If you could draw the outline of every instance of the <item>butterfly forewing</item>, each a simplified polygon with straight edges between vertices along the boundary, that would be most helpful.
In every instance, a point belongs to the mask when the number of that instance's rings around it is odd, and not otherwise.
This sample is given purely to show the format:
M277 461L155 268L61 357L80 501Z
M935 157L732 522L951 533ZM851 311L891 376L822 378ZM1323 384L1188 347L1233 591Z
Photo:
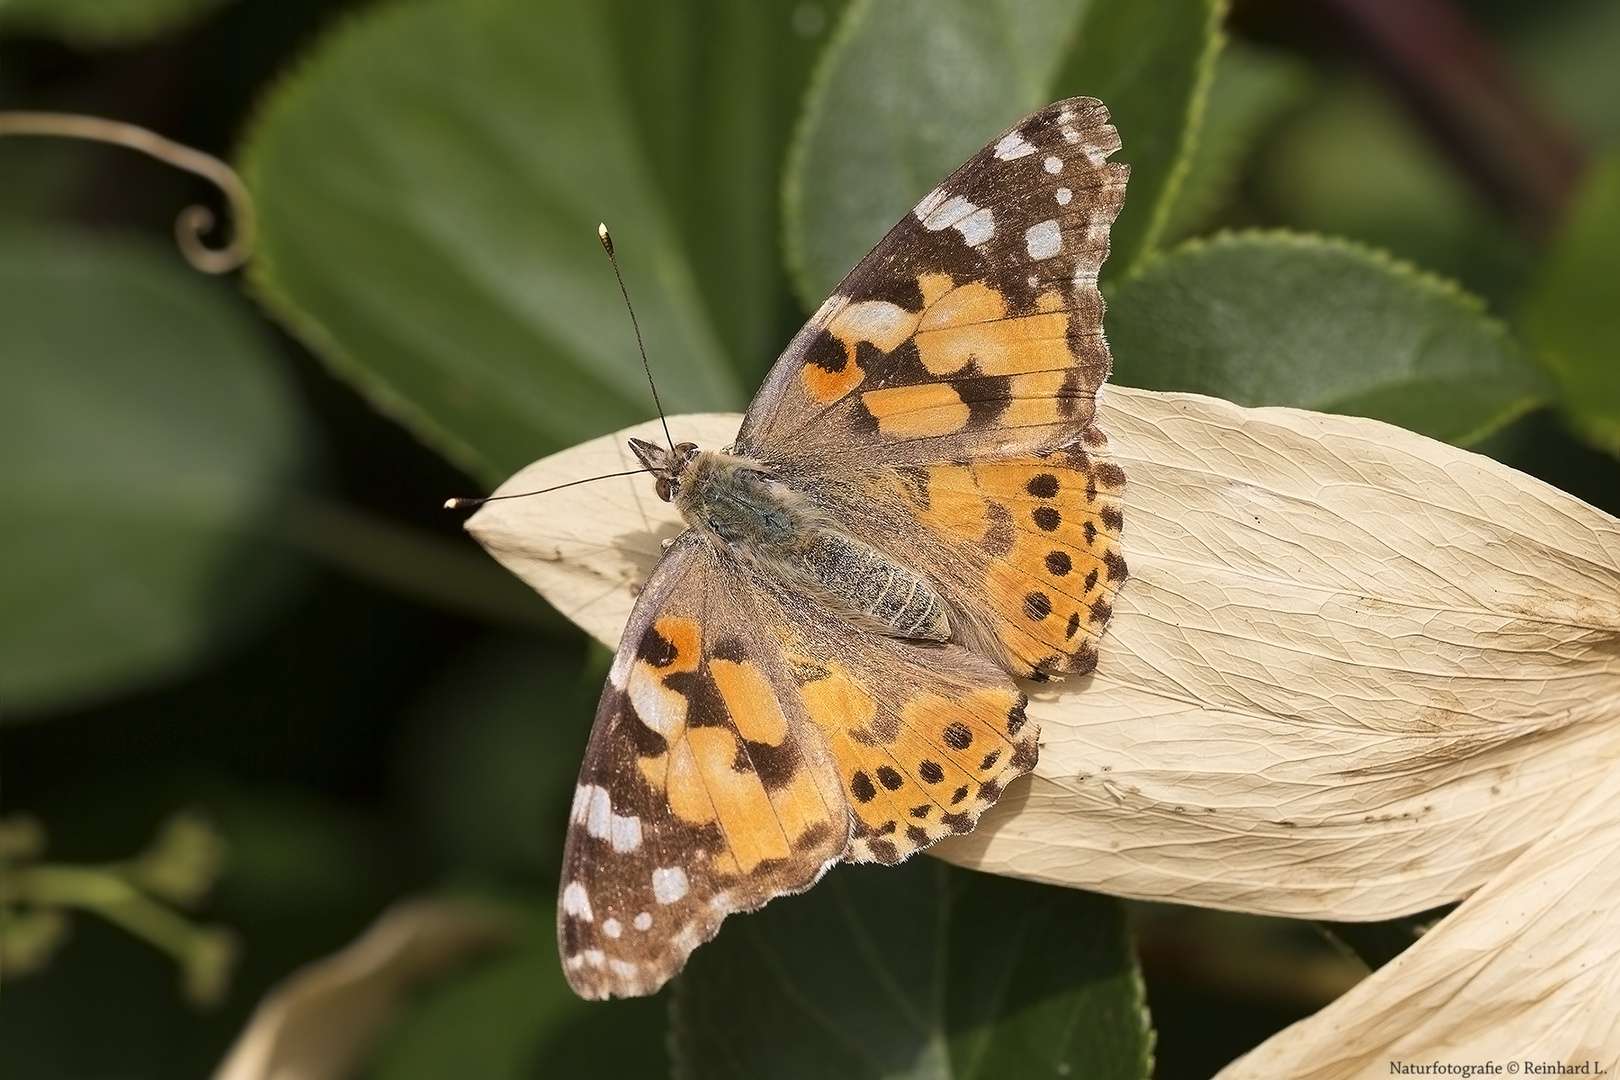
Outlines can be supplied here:
M968 832L1009 782L1031 769L1037 758L1037 729L1024 718L1025 697L1004 670L959 645L915 642L875 635L852 638L846 623L688 533L664 558L633 613L603 696L574 802L560 898L559 944L569 983L586 998L649 994L680 970L691 950L714 935L725 916L808 887L839 859L893 863L945 836ZM769 648L742 634L749 628L768 631Z
M941 461L993 452L1038 452L1070 441L1093 419L1095 394L1109 372L1097 275L1108 253L1109 229L1122 205L1129 167L1105 160L1121 144L1104 107L1092 99L1069 99L1036 113L991 143L924 197L853 271L789 345L750 408L737 443L740 450L775 460L908 463Z
M762 647L758 629L783 623L780 604L749 570L688 532L666 554L633 611L602 698L575 797L564 861L559 917L559 943L568 980L581 995L594 998L652 993L679 969L692 949L712 937L724 917L810 885L848 849L850 820L827 743L814 730L780 647Z

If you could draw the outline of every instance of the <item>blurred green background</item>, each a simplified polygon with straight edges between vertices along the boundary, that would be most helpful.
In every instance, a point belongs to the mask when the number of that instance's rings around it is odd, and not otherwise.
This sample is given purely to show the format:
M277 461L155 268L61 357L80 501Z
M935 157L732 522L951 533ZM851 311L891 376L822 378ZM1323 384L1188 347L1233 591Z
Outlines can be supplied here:
M1104 279L1118 383L1377 416L1502 458L1611 511L1620 511L1620 2L1476 0L1415 5L1444 17L1419 35L1378 4L1260 0L935 1L585 0L13 0L0 4L0 109L68 110L130 121L237 163L251 187L262 225L256 257L239 275L207 279L182 262L169 236L179 207L218 200L201 181L124 150L55 138L0 138L0 971L0 1071L9 1078L206 1076L274 982L349 942L399 897L462 896L507 920L506 945L443 973L409 1002L357 1076L617 1076L688 1075L1208 1075L1410 943L1414 923L1326 928L1114 901L953 871L924 858L899 871L851 869L726 930L676 986L653 1000L586 1007L563 987L550 929L564 818L607 657L466 540L444 498L485 491L528 460L651 415L630 329L593 232L609 220L670 411L740 407L806 313L920 193L1017 117L1064 94L1094 93L1113 110L1134 175ZM888 991L855 1009L828 972L865 963ZM921 930L885 906L899 895L939 913ZM989 938L1007 954L976 961L971 943ZM991 1000L969 991L996 979L1015 989Z

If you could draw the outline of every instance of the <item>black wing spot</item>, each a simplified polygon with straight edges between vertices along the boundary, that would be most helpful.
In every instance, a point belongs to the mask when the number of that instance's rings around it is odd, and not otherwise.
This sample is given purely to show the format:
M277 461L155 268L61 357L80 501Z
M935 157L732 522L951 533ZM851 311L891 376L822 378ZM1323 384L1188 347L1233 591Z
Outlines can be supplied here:
M677 659L679 654L675 643L661 634L655 627L649 627L641 639L637 652L638 658L657 668L667 667Z
M1060 484L1057 477L1050 473L1042 473L1029 480L1026 486L1026 491L1032 496L1043 499L1053 498L1060 491Z
M805 356L806 363L814 365L830 373L836 374L844 371L849 361L849 355L844 345L828 331L824 329L819 332L806 351Z
M1034 741L1016 746L1010 765L1021 773L1026 773L1033 769L1038 761L1038 746Z
M870 801L876 796L876 789L870 777L863 771L857 771L851 779L851 791L858 802L865 803Z

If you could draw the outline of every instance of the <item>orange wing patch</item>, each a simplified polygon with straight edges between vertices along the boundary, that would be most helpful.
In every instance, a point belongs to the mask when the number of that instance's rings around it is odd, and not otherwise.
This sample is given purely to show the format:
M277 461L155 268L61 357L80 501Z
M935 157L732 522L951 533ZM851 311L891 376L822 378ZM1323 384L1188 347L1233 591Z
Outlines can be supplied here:
M849 393L865 379L865 373L858 362L859 346L864 343L872 345L882 354L891 353L913 335L920 315L888 301L868 301L848 302L827 320L826 330L834 343L831 357L823 356L803 366L801 376L807 390L815 400L823 404L835 402Z
M1033 313L1009 317L1004 295L984 282L968 282L944 294L928 306L918 324L915 339L919 357L929 372L941 377L956 373L973 361L982 375L997 376L1068 370L1074 363L1067 339L1069 317L1062 300L1056 293L1042 294Z
M689 618L666 616L657 619L631 669L627 689L640 721L666 741L665 753L637 758L638 771L680 821L692 826L717 825L724 840L723 849L713 854L713 870L722 875L748 874L766 860L785 859L834 826L836 800L819 790L808 770L790 767L778 768L768 778L754 765L754 756L784 749L790 730L779 695L762 669L748 660L711 658L703 665L701 626ZM725 708L725 717L708 717L703 726L689 726L693 675L707 675Z
M909 438L939 436L953 433L965 427L970 419L970 409L956 389L948 383L925 383L916 385L868 391L861 395L862 402L877 422L879 429L884 435L895 438Z

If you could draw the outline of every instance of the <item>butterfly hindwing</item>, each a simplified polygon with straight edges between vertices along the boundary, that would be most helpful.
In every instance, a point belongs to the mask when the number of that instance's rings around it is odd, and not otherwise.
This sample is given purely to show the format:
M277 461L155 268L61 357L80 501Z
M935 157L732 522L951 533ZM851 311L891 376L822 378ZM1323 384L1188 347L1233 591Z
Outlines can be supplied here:
M922 552L939 552L932 569L950 584L961 605L960 631L982 654L997 658L1004 670L1032 677L1087 673L1096 666L1098 640L1112 613L1114 596L1127 574L1120 541L1123 524L1123 474L1108 458L1106 437L1095 427L1086 429L1080 444L1046 454L941 464L898 475L921 532L944 539L944 543L918 546Z
M790 655L810 717L829 745L852 816L851 860L894 863L941 838L970 831L1008 783L1034 768L1038 755L1038 727L1025 716L1026 697L1001 668L958 644L926 644L875 635L858 650L847 647L847 636L837 624L812 618L799 621L789 641Z

